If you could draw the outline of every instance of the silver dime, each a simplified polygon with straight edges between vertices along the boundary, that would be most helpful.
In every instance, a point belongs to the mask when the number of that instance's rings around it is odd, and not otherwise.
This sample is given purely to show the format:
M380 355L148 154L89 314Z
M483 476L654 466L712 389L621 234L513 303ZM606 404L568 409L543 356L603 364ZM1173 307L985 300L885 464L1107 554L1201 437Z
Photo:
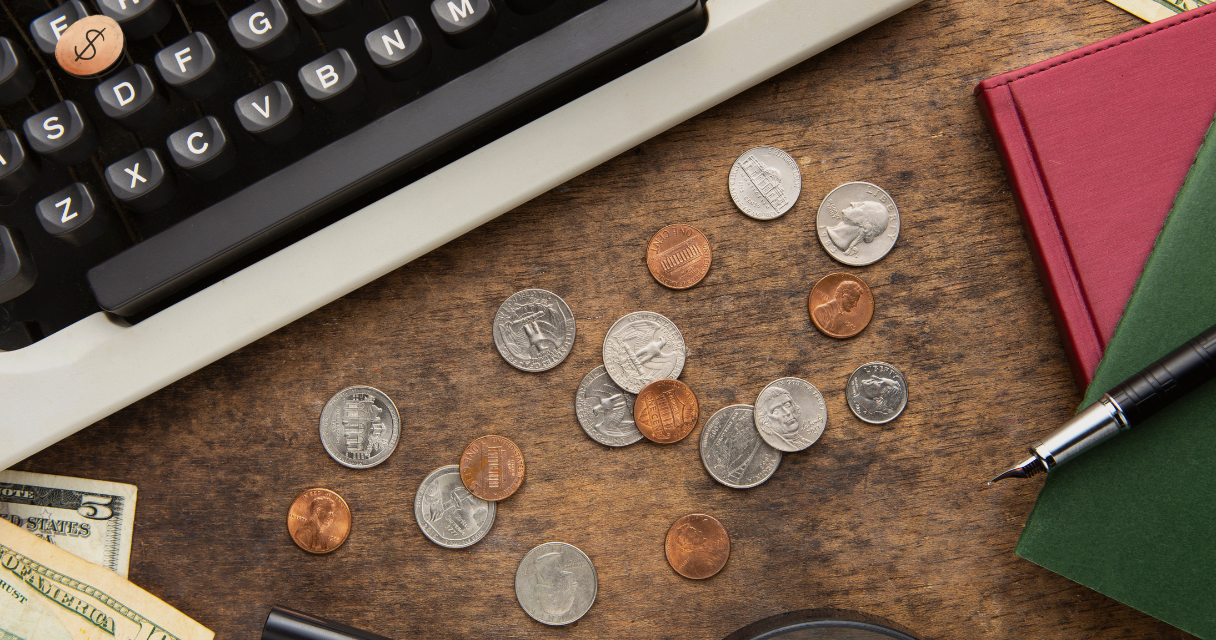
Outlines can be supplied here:
M844 264L852 266L864 266L876 262L888 254L898 239L900 228L900 215L892 198L881 187L865 182L850 182L839 186L830 192L819 207L816 224L817 234L822 245L831 257Z
M734 202L743 213L755 219L766 220L778 217L790 210L799 196L802 182L799 168L795 160L785 151L770 146L758 146L745 152L733 163L729 177L729 192Z
M499 308L493 322L494 341L501 355L509 364L524 371L537 372L551 369L564 360L574 346L576 329L574 317L569 307L562 298L548 291L539 289L526 289L513 294Z
M754 424L753 409L752 405L732 405L715 412L703 427L700 442L700 454L704 465L712 477L720 483L732 488L742 489L754 487L766 481L774 474L782 459L782 453L762 440Z
M603 346L603 359L605 368L613 381L624 390L636 394L647 384L655 380L667 378L676 379L681 373L686 357L686 346L681 333L672 321L657 313L641 311L628 314L615 322L606 335Z
M604 445L618 447L631 445L644 437L636 426L633 419L633 407L636 395L623 390L612 381L602 364L594 369L584 377L578 388L576 395L576 413L581 426L592 439Z
M893 365L883 362L871 362L861 366L850 376L846 388L846 397L848 405L859 419L872 424L882 424L893 420L900 415L906 406L908 397L907 383L902 373Z
M470 546L481 540L491 530L496 514L496 504L473 496L465 487L461 479L458 465L448 465L435 470L426 477L417 490L414 508L417 524L426 537L440 546L451 548L462 548Z
M545 624L557 626L569 624L581 618L593 605L598 589L597 575L591 560L582 551L570 544L559 542L548 542L535 547L520 562L515 579L515 589L518 601L525 612L534 619Z
M369 386L351 386L337 393L327 402L322 411L320 421L320 439L327 453L337 462L347 467L360 469L373 467L384 461L394 450L398 442L400 431L400 418L397 407L383 392Z
M817 441L824 431L827 416L826 403L822 395L814 385L800 378L787 377L772 382L761 391L755 403L755 425L761 437L770 445L779 450L787 452L801 451Z

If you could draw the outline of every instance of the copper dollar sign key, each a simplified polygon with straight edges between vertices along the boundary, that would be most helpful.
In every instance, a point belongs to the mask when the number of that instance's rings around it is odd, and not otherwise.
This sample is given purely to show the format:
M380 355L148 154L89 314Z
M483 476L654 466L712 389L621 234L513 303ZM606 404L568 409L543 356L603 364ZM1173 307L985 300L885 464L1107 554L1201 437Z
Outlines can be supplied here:
M55 48L55 57L60 67L70 74L82 78L89 78L103 74L115 67L123 55L125 40L121 27L114 19L102 15L86 16L69 26L62 34Z
M470 493L483 500L492 501L502 500L512 495L521 486L525 472L525 464L521 450L510 440L504 437L495 435L487 435L476 439L467 446L461 458L459 469L461 480Z

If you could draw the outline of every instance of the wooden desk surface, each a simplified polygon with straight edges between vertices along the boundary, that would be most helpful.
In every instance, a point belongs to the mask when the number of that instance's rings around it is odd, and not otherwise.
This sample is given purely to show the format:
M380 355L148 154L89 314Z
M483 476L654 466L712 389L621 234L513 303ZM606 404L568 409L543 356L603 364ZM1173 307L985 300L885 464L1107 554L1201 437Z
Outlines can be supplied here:
M285 605L397 638L719 638L752 621L789 610L832 606L882 616L927 638L1188 638L1186 634L1014 556L1013 547L1041 484L1038 480L984 487L1037 436L1069 417L1079 400L997 156L971 91L980 80L1134 28L1142 22L1101 0L929 0L767 81L19 464L17 469L134 483L139 489L130 579L229 639L257 639L270 605ZM601 361L601 341L616 318L643 308L665 314L681 328L690 350L682 378L701 398L701 424L685 441L610 449L588 439L576 421L572 401L581 377ZM786 456L772 480L752 490L730 490L712 481L700 462L697 444L703 421L724 405L752 402L763 385L785 375L815 383L828 400L828 429L811 449ZM430 470L455 462L469 440L492 432L512 438L525 452L529 474L520 492L501 504L490 535L466 550L445 550L423 538L412 515L415 490ZM903 218L899 242L886 258L869 267L844 268L827 256L813 233L816 208L830 189L852 179L876 182L894 196ZM599 575L598 600L578 624L554 629L530 620L516 602L512 579L523 554L546 540L571 542L591 556ZM502 300L523 288L545 288L564 297L576 314L578 334L572 355L550 372L533 375L512 369L492 346L491 319ZM389 393L403 413L403 434L397 452L377 468L355 472L333 462L319 445L318 416L333 392L360 383ZM783 147L800 163L804 183L794 210L770 223L746 219L729 200L726 175L737 154L759 143ZM849 271L870 283L877 303L874 321L859 337L843 341L823 337L809 321L805 300L812 284L832 271ZM682 579L666 564L662 541L672 521L693 511L715 515L731 533L733 552L723 572L705 582ZM714 262L707 279L688 291L669 291L653 281L644 264L645 243L658 228L677 221L699 227L712 242ZM355 516L347 544L328 556L311 556L293 545L285 529L286 510L299 491L320 485L343 494ZM861 423L844 404L845 379L858 365L878 358L899 365L910 384L911 398L904 415L884 427Z

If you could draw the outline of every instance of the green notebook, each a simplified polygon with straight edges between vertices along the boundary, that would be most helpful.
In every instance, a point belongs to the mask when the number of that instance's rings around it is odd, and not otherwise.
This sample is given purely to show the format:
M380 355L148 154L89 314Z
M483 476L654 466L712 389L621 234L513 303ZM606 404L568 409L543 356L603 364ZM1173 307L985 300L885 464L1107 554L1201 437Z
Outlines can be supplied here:
M1015 550L1020 556L1201 638L1216 639L1216 380L1212 380L1148 420L1050 473ZM1082 408L1099 399L1103 393L1216 323L1216 126L1214 122L1177 197L1083 401Z

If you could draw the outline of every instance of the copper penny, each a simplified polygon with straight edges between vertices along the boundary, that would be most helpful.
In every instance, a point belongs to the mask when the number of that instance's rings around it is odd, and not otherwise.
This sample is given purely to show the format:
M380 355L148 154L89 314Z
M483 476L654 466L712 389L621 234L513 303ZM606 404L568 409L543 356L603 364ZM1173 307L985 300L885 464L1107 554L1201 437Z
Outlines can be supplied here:
M808 310L815 326L823 333L834 338L849 338L857 335L866 327L872 318L874 310L874 300L870 289L866 283L855 276L845 273L833 273L822 278L813 288L808 298Z
M691 226L680 224L673 224L662 229L653 236L648 245L646 258L648 268L653 277L662 285L674 289L687 289L701 281L709 271L712 259L709 242L704 234Z
M103 15L95 15L82 18L63 31L55 47L55 57L60 67L73 76L88 78L99 75L113 68L123 56L125 38L120 26L114 19Z
M321 488L313 488L303 492L292 503L287 518L287 528L292 538L299 547L310 553L321 554L332 552L345 542L351 530L352 518L348 505L336 492Z
M645 437L655 442L664 444L677 442L691 433L699 418L699 406L696 396L688 386L678 380L670 379L660 379L652 382L641 389L634 402L634 420L637 427Z
M509 439L496 435L489 435L478 438L468 445L462 454L459 469L461 480L470 493L483 500L492 501L500 501L514 494L522 483L525 475L525 462L521 450Z
M705 579L717 574L725 565L730 554L730 541L728 533L720 522L711 516L702 514L689 514L678 519L669 530L665 544L666 555L669 563L678 574L691 579Z

